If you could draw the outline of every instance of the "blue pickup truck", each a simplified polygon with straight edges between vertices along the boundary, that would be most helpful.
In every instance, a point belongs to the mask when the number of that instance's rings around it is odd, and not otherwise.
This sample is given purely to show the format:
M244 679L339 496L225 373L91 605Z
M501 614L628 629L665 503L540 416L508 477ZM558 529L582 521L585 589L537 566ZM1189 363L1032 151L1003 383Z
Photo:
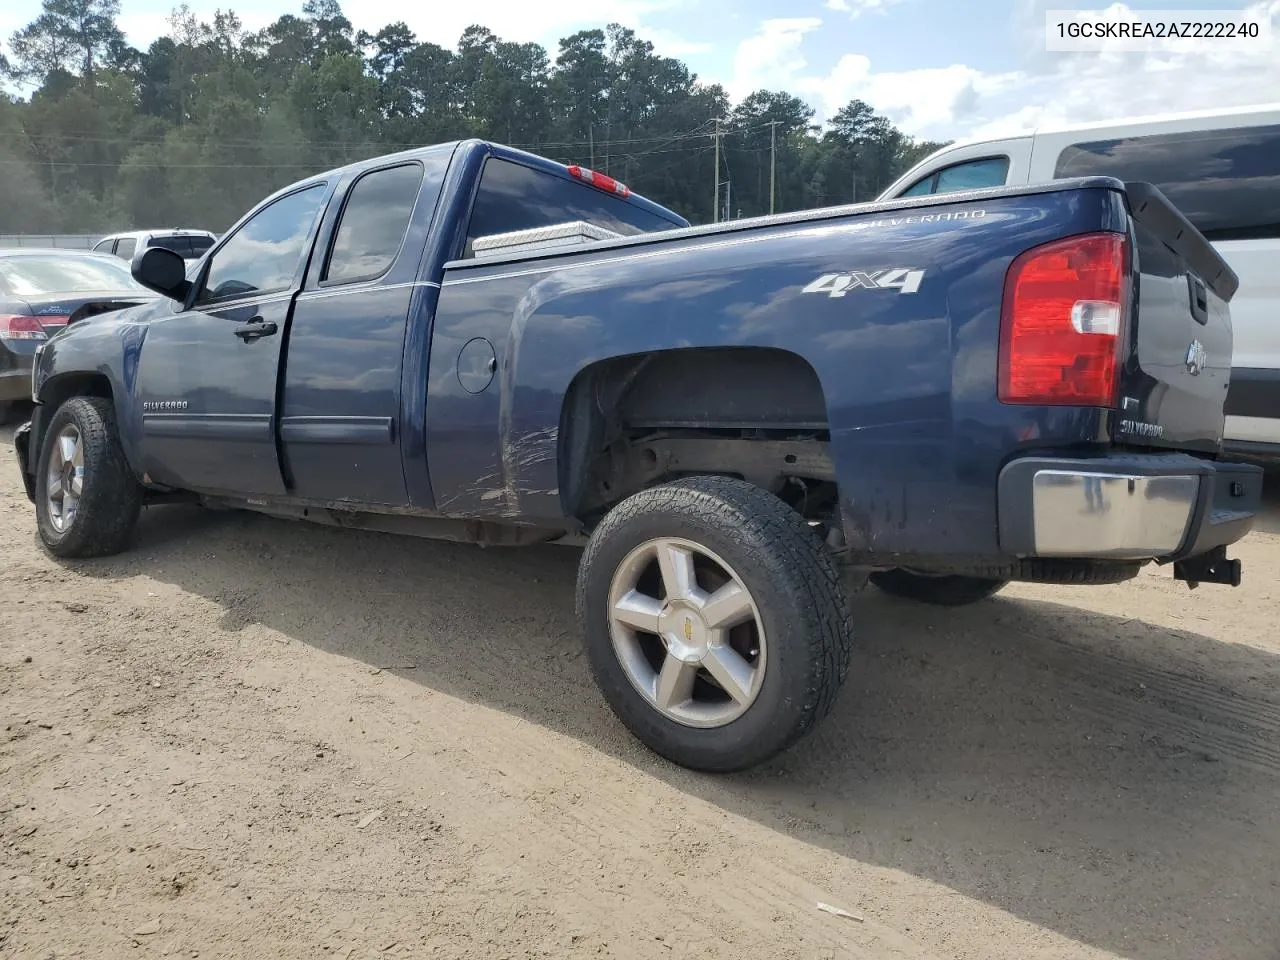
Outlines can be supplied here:
M582 544L576 608L593 672L616 715L648 746L680 764L713 772L751 767L796 741L829 710L848 671L853 630L846 593L870 582L895 595L950 606L982 600L1009 582L1117 583L1158 561L1187 583L1239 583L1240 567L1225 549L1250 531L1261 496L1261 471L1220 458L1232 342L1228 305L1238 281L1211 245L1151 186L1100 177L821 210L696 227L605 176L475 140L373 159L299 182L263 201L192 267L164 248L139 252L131 271L159 300L88 304L42 346L32 372L35 413L14 440L42 542L60 558L110 554L126 547L143 504L182 499L349 527L505 546L561 541Z

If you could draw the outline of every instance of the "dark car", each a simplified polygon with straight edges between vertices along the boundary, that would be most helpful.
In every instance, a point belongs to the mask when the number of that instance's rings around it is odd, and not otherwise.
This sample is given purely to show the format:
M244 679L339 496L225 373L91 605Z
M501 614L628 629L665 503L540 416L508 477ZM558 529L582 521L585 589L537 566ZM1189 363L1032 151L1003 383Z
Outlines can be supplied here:
M128 299L138 303L155 297L133 280L128 263L108 255L64 249L0 249L0 423L4 421L13 404L31 397L30 377L32 361L38 347L67 323L68 317L76 310L94 301Z

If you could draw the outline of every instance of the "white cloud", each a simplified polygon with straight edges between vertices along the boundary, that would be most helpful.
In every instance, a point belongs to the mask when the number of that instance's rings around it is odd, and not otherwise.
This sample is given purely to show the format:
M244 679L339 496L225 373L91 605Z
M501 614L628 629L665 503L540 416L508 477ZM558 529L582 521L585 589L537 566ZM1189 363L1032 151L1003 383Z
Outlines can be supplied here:
M672 6L680 0L597 0L591 4L571 3L532 3L527 0L490 0L482 9L463 3L406 4L399 0L363 0L358 4L348 3L345 12L357 27L373 31L388 23L404 20L421 38L452 49L465 27L477 23L484 24L508 42L542 42L554 58L559 39L581 29L596 28L613 22L642 31L645 16Z
M170 34L171 30L167 14L153 13L131 13L125 12L115 19L130 44L145 51L155 39ZM246 32L253 32L265 27L274 21L277 17L255 12L251 9L235 10ZM193 13L201 20L211 23L219 6L226 8L224 4L192 4Z
M806 36L822 26L818 17L763 21L758 32L738 45L729 91L738 98L758 88L785 89L805 97L818 111L818 120L827 119L853 98L863 99L912 136L940 139L973 136L1001 136L1043 125L1097 121L1139 115L1243 105L1280 99L1280 57L1273 52L1248 52L1223 44L1198 53L1049 53L1044 50L1044 11L1059 6L1058 0L1025 0L1017 16L1026 53L1021 69L993 74L963 63L878 73L871 58L863 53L846 53L827 72L812 70L804 51ZM1272 17L1273 35L1280 37L1280 0L1264 0L1243 9ZM875 8L892 0L828 0L828 6ZM1129 8L1113 3L1108 15L1123 18Z
M713 49L713 45L709 42L691 40L667 30L644 26L638 31L640 38L653 44L655 53L661 56L683 59L692 56L706 53ZM555 51L554 47L550 52L554 57Z
M868 102L907 132L926 133L933 128L951 124L972 113L983 98L1007 88L1018 79L1015 74L988 75L975 68L960 64L906 71L874 72L870 58L859 54L847 54L825 75L796 77L795 89L815 103L824 117L829 117L854 98Z
M831 11L848 13L852 19L865 12L883 12L888 8L904 0L825 0L824 6Z
M665 56L685 56L705 52L710 45L644 26L649 15L677 6L681 0L600 0L588 5L573 3L536 4L523 0L491 0L480 10L465 3L405 4L400 0L363 0L343 3L344 12L356 28L374 32L392 22L405 21L420 39L453 49L465 28L477 22L488 27L506 41L542 43L554 59L560 38L582 29L599 28L613 21L636 30ZM168 33L167 14L124 12L117 20L131 43L144 49L156 38ZM275 4L267 5L267 12L257 13L250 6L231 4L249 30L257 30L275 21L279 13ZM227 8L227 0L189 0L194 15L210 22L218 8ZM11 15L0 13L0 25L6 24ZM14 18L18 27L29 18ZM296 13L294 3L288 9Z
M1043 12L1038 22L1028 27L1038 31L1041 48L1012 89L982 102L967 121L955 124L960 134L976 136L1001 136L1033 127L1110 120L1124 117L1249 105L1280 99L1280 58L1272 51L1235 50L1226 42L1197 53L1094 53L1048 54L1043 52ZM1273 35L1280 34L1280 0L1267 0L1244 7L1245 12L1271 17ZM1123 17L1129 8L1116 4L1108 10L1109 15ZM1033 7L1050 7L1055 0L1034 0Z
M766 19L756 34L740 43L734 56L732 77L727 89L736 100L758 89L788 90L806 98L817 109L819 119L829 118L854 97L867 101L908 131L914 132L952 123L956 117L969 113L980 98L1010 84L1010 75L987 75L974 68L959 64L911 71L875 73L870 58L861 54L845 54L827 74L811 73L802 49L806 35L822 26L819 18Z
M800 50L805 36L822 25L821 19L814 17L773 19L763 21L758 32L740 43L733 58L732 75L726 87L731 97L739 100L757 89L790 90L795 89L795 80L807 64Z

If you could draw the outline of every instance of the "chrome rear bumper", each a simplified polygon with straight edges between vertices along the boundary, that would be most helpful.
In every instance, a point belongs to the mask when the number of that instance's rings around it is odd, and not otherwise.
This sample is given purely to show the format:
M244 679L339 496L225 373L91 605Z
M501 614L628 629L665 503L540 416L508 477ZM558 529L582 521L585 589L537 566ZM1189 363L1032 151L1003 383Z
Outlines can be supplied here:
M1237 541L1250 531L1261 500L1262 469L1244 464L1217 462L1179 454L1138 454L1089 459L1028 458L1012 461L1002 471L999 482L1000 544L1004 551L1022 557L1062 557L1113 560L1177 560Z

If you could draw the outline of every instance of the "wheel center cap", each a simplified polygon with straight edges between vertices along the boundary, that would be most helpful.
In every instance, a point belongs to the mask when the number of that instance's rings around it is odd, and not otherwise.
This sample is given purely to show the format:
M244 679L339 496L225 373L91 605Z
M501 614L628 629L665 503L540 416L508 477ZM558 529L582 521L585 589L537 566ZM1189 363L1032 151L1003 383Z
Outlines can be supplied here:
M667 653L684 663L697 663L702 661L706 655L708 647L707 639L708 631L699 613L691 607L683 604L667 604L659 618L660 633L667 643Z

